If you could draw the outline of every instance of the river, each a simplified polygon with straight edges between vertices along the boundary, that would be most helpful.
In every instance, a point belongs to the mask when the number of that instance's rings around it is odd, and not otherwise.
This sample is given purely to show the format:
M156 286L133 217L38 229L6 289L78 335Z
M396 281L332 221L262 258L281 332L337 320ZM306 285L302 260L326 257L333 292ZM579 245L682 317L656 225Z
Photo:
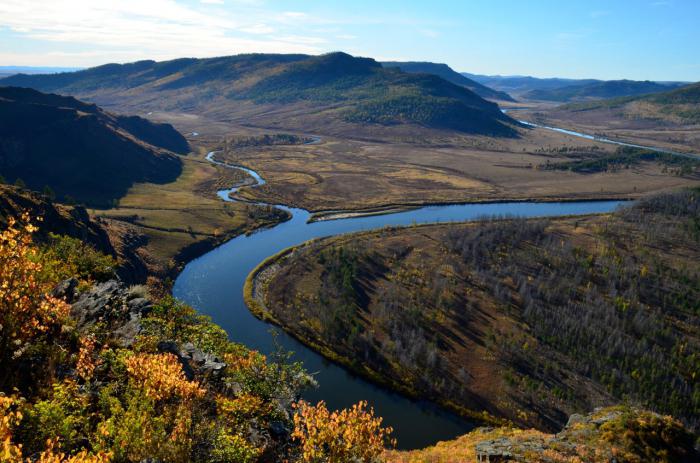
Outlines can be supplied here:
M360 400L367 400L386 424L392 426L400 448L419 448L466 433L473 428L474 424L425 401L415 401L370 383L326 360L277 328L252 316L243 301L243 287L246 277L261 261L283 249L310 239L384 227L428 223L472 220L484 216L553 216L610 212L619 205L620 201L587 201L583 202L515 202L428 206L397 213L322 221L309 223L310 213L305 210L276 205L292 214L291 219L274 227L260 230L250 235L239 236L187 264L175 282L173 290L174 296L196 308L226 330L232 340L265 353L271 353L278 345L294 353L294 360L302 361L308 371L314 373L320 387L304 393L304 399L314 402L324 399L331 409L348 407ZM258 173L245 167L229 165L216 161L212 152L207 157L211 162L246 171L260 185L265 181ZM237 188L219 191L219 196L225 201L234 201L229 197Z

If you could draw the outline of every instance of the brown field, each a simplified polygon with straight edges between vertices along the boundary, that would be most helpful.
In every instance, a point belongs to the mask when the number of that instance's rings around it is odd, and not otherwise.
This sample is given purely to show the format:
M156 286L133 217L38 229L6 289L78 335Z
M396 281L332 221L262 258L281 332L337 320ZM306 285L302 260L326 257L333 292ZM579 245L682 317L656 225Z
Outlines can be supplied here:
M152 260L155 273L170 274L186 261L195 256L186 250L203 245L205 249L239 234L279 221L281 217L267 213L260 208L240 203L226 203L216 196L216 190L249 181L250 177L238 171L215 166L204 159L207 150L200 148L197 152L183 158L183 172L175 182L162 185L149 183L137 184L119 202L118 207L106 210L90 210L93 216L128 222L147 238L146 251Z
M543 201L635 197L651 192L693 184L699 179L695 176L685 178L662 173L663 166L648 163L624 171L589 174L543 170L535 168L547 162L563 162L570 159L556 150L566 146L583 153L597 146L597 153L611 152L614 148L609 145L591 143L585 140L540 129L524 130L521 139L491 139L482 137L433 139L430 144L399 142L383 143L324 137L320 144L301 146L282 146L237 150L221 156L224 160L254 168L267 180L268 184L261 188L243 188L239 194L251 200L286 204L314 211L371 209L399 205L414 205L430 203L517 200L538 200Z
M615 140L643 145L656 146L681 152L700 154L700 124L691 124L683 123L667 115L658 113L658 108L640 101L631 103L621 108L600 108L592 110L575 111L544 105L522 110L514 110L511 115L516 118L598 135Z

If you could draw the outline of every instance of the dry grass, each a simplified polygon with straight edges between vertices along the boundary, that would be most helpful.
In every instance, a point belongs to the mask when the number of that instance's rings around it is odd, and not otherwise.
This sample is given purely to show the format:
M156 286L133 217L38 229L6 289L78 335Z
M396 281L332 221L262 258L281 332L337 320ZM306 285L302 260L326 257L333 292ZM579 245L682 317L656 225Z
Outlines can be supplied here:
M601 153L612 150L611 146L591 143L582 139L538 129L526 131L523 138L515 140L499 140L477 137L439 140L431 144L419 144L400 142L384 143L332 138L325 138L320 144L301 146L280 146L238 150L225 156L229 161L248 166L258 171L269 183L262 188L243 188L240 194L251 200L288 204L314 211L333 210L360 210L395 205L504 200L557 200L634 197L650 192L692 184L695 180L662 173L662 166L647 164L635 168L613 173L584 174L546 171L534 168L541 164L569 160L555 150L565 146L585 150L597 145Z
M106 210L92 210L91 213L96 216L126 221L136 225L148 238L147 249L152 256L166 266L171 266L175 264L172 260L184 249L203 241L219 240L248 231L269 221L252 219L248 213L250 206L239 203L226 203L216 196L216 190L230 186L245 179L239 172L213 165L204 159L206 150L200 148L198 153L183 157L183 172L175 182L163 185L147 183L134 185L120 201L117 208Z

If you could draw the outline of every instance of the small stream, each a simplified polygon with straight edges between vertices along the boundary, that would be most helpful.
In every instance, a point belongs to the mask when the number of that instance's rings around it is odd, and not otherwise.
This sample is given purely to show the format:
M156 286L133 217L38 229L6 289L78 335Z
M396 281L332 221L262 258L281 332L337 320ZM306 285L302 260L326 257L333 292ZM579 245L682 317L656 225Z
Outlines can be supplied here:
M260 230L250 235L239 236L187 264L176 280L173 290L174 296L196 308L226 330L232 340L265 353L270 353L276 349L272 331L278 345L294 353L294 360L302 361L308 371L314 373L321 387L304 393L304 399L314 402L322 399L333 409L348 407L360 400L367 400L384 419L384 423L393 427L400 448L419 448L466 433L476 425L427 402L412 400L366 381L324 358L297 341L280 329L257 319L248 310L243 300L243 285L248 274L264 259L290 246L301 244L309 239L392 226L473 220L485 216L519 216L524 217L569 215L611 212L620 205L621 201L585 201L581 202L514 202L428 206L396 213L321 221L309 223L310 213L306 210L275 205L291 213L291 219L274 227ZM256 172L243 166L229 165L216 160L213 152L206 157L209 161L226 167L244 170L261 186L266 181ZM219 191L219 196L225 201L236 201L230 197L238 188Z

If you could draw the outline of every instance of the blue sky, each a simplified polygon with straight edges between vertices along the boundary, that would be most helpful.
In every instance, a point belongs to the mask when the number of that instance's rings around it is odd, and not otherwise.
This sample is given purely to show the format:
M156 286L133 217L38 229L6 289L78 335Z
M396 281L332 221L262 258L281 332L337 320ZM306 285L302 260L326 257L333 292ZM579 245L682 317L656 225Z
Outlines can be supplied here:
M307 53L315 54L338 50L382 60L420 60L449 63L455 70L487 74L514 74L603 79L700 80L700 0L607 0L567 1L541 0L425 1L357 0L351 1L175 0L1 0L0 5L0 65L83 66L148 59L162 60L185 56L206 57L250 52Z

